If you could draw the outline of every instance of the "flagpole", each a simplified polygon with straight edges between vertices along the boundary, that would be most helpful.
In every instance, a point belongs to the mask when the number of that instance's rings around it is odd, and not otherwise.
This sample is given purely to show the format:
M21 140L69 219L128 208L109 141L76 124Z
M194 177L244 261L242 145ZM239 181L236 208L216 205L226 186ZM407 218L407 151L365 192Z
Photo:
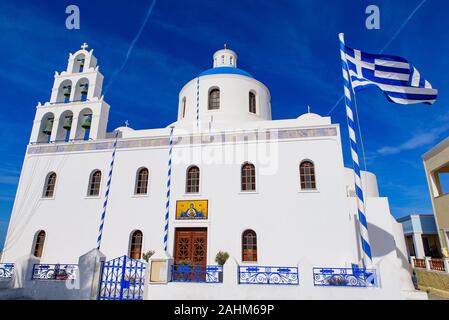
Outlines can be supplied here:
M351 92L355 97L355 93L353 89L346 58L346 54L344 50L345 45L344 38L344 33L339 33L340 49L342 64L342 72L344 80L344 88L346 112L350 142L351 153L353 165L355 185L355 189L357 198L358 216L360 231L360 238L364 267L369 267L372 263L372 256L368 233L368 227L365 210L364 194L363 193L361 176L360 172L359 157L356 134L355 132L356 124L356 120L354 117L354 113L353 102Z
M117 130L115 135L115 139L113 145L113 150L112 157L109 169L108 178L105 194L105 198L102 211L101 220L98 233L97 244L97 249L100 250L101 243L104 224L109 195L113 171L117 144L119 131Z
M168 234L169 224L170 199L171 183L172 160L173 144L173 136L174 126L170 126L169 143L168 165L167 182L166 188L167 186L166 199L166 204L164 229L163 246L164 251L167 253Z

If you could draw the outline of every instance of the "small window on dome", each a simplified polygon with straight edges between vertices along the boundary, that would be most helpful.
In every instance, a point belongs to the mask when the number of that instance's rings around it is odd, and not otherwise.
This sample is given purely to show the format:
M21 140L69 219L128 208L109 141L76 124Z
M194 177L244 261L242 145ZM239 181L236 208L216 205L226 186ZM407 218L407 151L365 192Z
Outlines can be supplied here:
M256 114L256 97L254 93L252 92L250 92L249 95L249 112L255 114Z
M211 110L216 110L220 108L220 90L218 89L212 89L209 94L209 100L208 109Z
M185 116L186 108L186 97L184 97L183 100L183 105L182 114L182 118L186 117Z

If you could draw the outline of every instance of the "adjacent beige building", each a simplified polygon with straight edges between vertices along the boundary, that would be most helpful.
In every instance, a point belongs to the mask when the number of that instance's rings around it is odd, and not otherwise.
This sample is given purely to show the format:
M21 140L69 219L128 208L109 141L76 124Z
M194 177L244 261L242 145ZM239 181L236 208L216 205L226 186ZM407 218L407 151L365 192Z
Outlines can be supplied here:
M432 204L441 244L442 252L445 257L449 257L449 183L445 183L449 180L449 137L423 155L424 168L425 168Z

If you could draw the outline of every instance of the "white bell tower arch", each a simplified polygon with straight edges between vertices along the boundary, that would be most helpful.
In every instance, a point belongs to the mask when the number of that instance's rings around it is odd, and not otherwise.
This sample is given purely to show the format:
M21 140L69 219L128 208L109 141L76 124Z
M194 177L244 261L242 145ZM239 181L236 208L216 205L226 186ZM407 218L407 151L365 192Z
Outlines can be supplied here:
M44 104L38 103L30 143L56 143L83 140L105 139L110 106L103 100L102 92L103 78L92 49L88 51L88 46L85 42L77 52L69 54L67 69L61 73L55 72L50 101Z

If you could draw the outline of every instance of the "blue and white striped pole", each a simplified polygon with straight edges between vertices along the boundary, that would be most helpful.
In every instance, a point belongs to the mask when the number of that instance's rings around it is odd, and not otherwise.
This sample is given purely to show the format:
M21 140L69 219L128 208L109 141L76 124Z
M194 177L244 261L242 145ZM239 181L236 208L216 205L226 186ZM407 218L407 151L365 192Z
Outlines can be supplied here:
M355 130L356 126L353 109L352 94L354 94L348 69L346 55L344 49L345 44L344 41L344 33L339 33L340 45L340 49L342 64L342 70L344 81L344 87L346 111L350 141L352 159L355 179L355 187L357 199L358 211L358 216L360 227L360 238L365 267L369 266L371 264L372 260L371 248L369 243L367 219L366 219L364 198L361 179L357 142Z
M169 147L168 168L167 188L166 201L166 209L165 220L164 233L163 246L165 251L167 252L168 233L169 221L170 196L171 180L172 155L173 143L173 134L174 126L170 127Z
M199 100L199 76L197 79L197 99L196 103L197 101L196 110L196 124L198 131L199 129L199 103L200 105Z
M97 240L97 249L100 250L102 235L104 224L107 205L111 182L113 170L116 151L117 142L118 138L118 131L116 131L114 145L113 143L113 148L112 159L110 164L108 178L106 190L105 194L105 198L103 206L103 209L101 217L101 221L99 229L99 232Z

